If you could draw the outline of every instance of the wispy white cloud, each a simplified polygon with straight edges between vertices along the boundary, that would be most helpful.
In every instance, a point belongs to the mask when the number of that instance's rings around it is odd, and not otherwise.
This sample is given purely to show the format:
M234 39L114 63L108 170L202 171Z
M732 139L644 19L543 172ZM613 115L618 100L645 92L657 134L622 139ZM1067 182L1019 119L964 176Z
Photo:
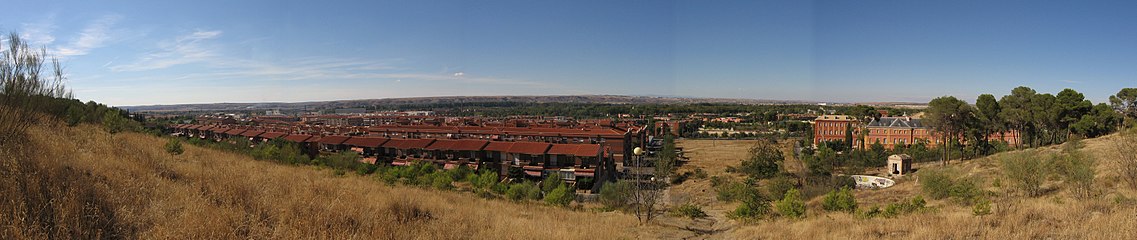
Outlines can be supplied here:
M160 69L168 68L173 66L200 62L208 60L219 55L216 48L204 45L204 41L221 37L222 31L213 31L197 30L192 33L177 37L172 40L165 41L158 44L158 49L146 54L133 63L128 64L111 66L111 70L116 71L138 71Z
M125 64L113 63L108 63L111 70L118 72L129 72L159 70L187 64L200 64L195 66L203 69L189 74L166 76L161 78L182 82L209 82L223 80L258 81L262 82L285 81L345 81L368 80L421 81L450 82L465 84L475 83L479 84L510 85L538 88L560 88L560 86L540 82L484 76L480 76L462 71L414 72L397 65L403 59L377 59L342 57L328 57L318 56L301 58L256 60L228 56L223 49L222 31L210 30L198 30L191 33L161 41L157 49ZM234 42L240 44L244 42Z
M52 44L57 39L51 34L57 27L54 23L54 15L49 15L43 18L40 22L30 23L23 23L20 35L23 39L28 41L32 45L38 47Z
M63 57L86 55L93 49L101 47L111 39L111 29L122 17L118 15L106 15L94 21L86 26L79 36L73 39L66 44L55 49L54 53Z

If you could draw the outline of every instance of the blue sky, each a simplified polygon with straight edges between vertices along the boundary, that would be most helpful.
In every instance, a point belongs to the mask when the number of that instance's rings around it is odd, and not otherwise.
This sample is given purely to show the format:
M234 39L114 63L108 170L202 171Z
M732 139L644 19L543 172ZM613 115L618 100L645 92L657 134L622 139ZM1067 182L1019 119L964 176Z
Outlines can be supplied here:
M7 4L15 10L0 16L0 30L17 31L31 42L62 58L76 97L120 106L181 103L295 101L467 95L544 95L601 94L658 95L856 102L875 101L926 101L938 96L953 95L970 101L983 92L1003 96L1016 86L1025 85L1045 93L1073 87L1099 103L1123 87L1137 86L1137 1L941 1L343 1L57 1L53 2L19 1Z

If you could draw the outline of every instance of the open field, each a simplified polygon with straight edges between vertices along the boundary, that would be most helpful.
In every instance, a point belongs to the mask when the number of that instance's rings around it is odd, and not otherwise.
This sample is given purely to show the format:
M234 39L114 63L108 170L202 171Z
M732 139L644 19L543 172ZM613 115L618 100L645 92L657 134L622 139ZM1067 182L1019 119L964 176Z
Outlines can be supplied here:
M60 126L38 126L32 128L26 145L4 147L1 182L0 235L7 239L48 238L217 239L537 239L633 238L626 229L637 225L634 217L622 214L578 212L535 204L520 204L502 200L487 200L465 193L445 192L398 186L387 186L371 178L351 175L335 176L330 170L282 165L254 160L248 157L187 145L184 155L171 155L163 150L164 139L136 133L109 134L95 126L66 127Z

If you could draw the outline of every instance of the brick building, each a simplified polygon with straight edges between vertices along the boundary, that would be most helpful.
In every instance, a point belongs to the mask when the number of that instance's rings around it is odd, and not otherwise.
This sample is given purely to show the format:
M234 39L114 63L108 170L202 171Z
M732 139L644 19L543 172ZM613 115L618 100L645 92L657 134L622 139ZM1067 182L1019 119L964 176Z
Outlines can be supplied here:
M846 130L850 127L854 128L854 146L859 145L859 141L857 141L855 136L858 132L856 130L858 123L856 119L850 116L844 115L822 115L814 119L813 124L814 137L813 144L817 145L823 142L834 141L844 141L846 136Z

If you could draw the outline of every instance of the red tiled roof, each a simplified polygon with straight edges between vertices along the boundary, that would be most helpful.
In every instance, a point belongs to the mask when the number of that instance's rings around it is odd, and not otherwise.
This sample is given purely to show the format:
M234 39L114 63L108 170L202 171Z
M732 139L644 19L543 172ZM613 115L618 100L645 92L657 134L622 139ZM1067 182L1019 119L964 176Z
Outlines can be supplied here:
M217 127L219 128L215 128L209 130L212 132L217 133L223 133L230 130L229 128Z
M255 137L265 133L265 131L255 130L248 130L250 131L245 131L245 132L240 134L241 136L250 137Z
M232 129L230 130L225 132L225 134L232 135L234 136L239 135L244 132L246 132L246 130L240 129Z
M408 142L403 144L404 149L418 149L425 148L437 140L434 139L411 139Z
M487 151L491 151L506 152L512 147L514 143L512 142L506 142L492 141L494 142L490 142L487 146L485 146L483 150Z
M429 150L451 150L453 145L457 142L455 140L451 140L441 139L440 140L436 140L435 142L424 148L424 149Z
M600 144L578 144L579 146L573 154L573 155L578 156L584 157L597 156L600 154L601 148Z
M574 154L578 147L576 144L552 144L547 153L553 155L574 155Z
M284 140L292 142L302 143L303 142L308 142L309 139L314 137L310 135L295 134L297 135L289 135L285 137L284 136Z
M352 137L344 136L336 136L332 135L334 136L326 136L322 138L320 138L317 142L322 144L337 145L342 144L346 141L350 139Z
M288 135L289 134L278 132L266 132L260 135L259 136L259 137L271 139L278 138Z
M435 141L434 139L392 139L384 144L383 143L383 147L387 148L406 149L419 149L424 148L429 145Z
M486 147L489 141L481 140L457 140L455 144L451 146L451 150L460 151L479 151Z
M373 148L381 146L389 140L391 140L387 138L377 137L352 137L343 143L350 146L361 147L369 147Z
M513 146L511 146L507 152L516 153L537 155L541 154L545 154L552 144L547 143L531 142L514 142Z

